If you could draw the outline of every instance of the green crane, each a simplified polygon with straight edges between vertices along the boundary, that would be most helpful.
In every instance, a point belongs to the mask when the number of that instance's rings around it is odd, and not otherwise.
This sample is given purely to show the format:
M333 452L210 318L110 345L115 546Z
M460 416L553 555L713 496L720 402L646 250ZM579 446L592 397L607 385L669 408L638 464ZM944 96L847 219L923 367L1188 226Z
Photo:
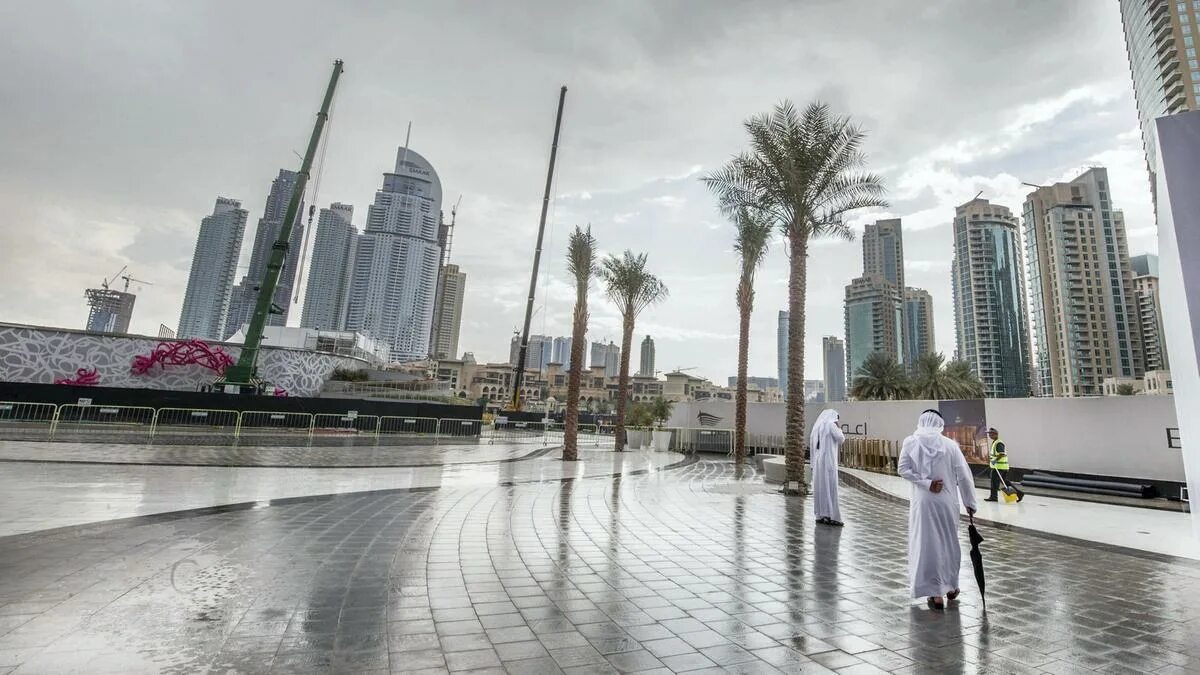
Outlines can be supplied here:
M269 314L283 312L273 304L274 293L287 256L292 229L297 216L309 177L311 167L326 123L337 82L343 70L343 60L335 60L333 69L316 122L293 189L283 223L272 249L265 275L259 287L257 301L237 364L226 369L224 376L225 392L240 393L246 386L257 392L261 385L257 373L257 360L265 326Z

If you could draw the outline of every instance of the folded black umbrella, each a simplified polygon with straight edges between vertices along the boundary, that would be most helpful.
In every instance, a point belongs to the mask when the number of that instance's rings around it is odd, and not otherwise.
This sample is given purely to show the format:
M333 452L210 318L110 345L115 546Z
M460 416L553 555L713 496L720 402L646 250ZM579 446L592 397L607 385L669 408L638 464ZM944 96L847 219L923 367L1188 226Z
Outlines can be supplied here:
M973 520L973 514L969 514L970 521L969 528L969 540L971 544L971 549L969 554L972 562L974 574L976 580L980 591L984 609L986 610L985 580L982 555L979 549L979 544L985 540L980 534Z

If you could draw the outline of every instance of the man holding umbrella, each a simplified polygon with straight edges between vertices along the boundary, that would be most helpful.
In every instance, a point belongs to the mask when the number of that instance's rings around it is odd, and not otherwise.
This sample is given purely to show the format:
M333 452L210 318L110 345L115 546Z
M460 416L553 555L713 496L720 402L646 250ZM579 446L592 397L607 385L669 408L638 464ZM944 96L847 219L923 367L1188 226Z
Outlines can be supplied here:
M961 565L961 549L958 535L960 499L969 514L975 514L977 504L972 473L958 444L942 434L945 423L937 410L926 410L919 418L916 431L904 441L898 464L898 474L912 484L909 520L909 573L913 597L927 597L930 609L945 609L943 596L953 601L959 594L959 572Z

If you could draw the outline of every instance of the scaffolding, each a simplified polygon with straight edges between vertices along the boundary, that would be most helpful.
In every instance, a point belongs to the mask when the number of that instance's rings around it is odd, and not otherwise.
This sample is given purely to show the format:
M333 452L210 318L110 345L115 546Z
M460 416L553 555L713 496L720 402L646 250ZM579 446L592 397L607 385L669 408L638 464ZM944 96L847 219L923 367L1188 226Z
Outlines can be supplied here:
M125 334L128 330L136 298L135 294L104 288L91 288L85 290L85 296L90 307L86 330L93 332Z

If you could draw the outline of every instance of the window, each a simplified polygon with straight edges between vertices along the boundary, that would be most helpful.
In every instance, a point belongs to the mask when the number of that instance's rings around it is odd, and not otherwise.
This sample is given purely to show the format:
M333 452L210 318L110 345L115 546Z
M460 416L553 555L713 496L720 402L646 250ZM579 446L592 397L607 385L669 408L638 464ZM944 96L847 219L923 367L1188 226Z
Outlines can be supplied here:
M1197 54L1196 49L1194 48L1190 48L1186 50L1186 53L1189 59L1192 58L1196 58Z
M1192 36L1185 36L1184 39L1185 46L1190 47L1194 47L1194 40Z
M1191 25L1186 23L1181 25L1181 30L1182 34L1187 35L1191 34Z

